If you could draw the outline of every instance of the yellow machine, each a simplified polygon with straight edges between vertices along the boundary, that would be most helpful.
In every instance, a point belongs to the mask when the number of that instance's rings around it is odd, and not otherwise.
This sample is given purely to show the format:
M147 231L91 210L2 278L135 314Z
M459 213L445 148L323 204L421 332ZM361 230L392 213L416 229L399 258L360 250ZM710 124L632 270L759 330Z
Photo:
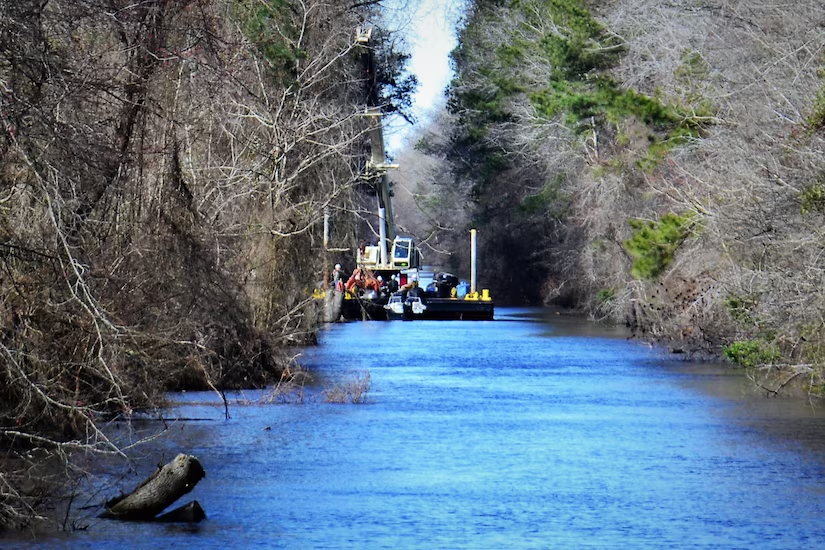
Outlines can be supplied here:
M358 265L376 272L409 270L419 268L421 264L421 255L412 238L406 237L395 237L387 258L382 260L381 245L368 245L359 250L357 260Z

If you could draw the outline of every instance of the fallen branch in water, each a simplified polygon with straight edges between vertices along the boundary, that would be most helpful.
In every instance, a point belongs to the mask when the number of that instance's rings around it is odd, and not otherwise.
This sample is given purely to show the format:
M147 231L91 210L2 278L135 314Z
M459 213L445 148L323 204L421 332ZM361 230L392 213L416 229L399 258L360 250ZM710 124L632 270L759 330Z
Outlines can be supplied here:
M206 517L197 500L156 518L156 516L186 493L190 492L206 474L195 456L179 454L174 460L156 470L130 493L111 500L106 503L106 510L99 517L129 521L149 521L198 522Z

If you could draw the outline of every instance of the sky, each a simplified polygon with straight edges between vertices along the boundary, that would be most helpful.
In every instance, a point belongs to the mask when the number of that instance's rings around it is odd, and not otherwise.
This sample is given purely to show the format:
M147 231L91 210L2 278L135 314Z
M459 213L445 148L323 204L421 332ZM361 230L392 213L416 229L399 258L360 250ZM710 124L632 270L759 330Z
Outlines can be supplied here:
M407 69L419 79L419 87L413 98L413 114L418 120L419 125L423 124L446 103L444 92L452 77L448 54L456 47L456 25L464 13L465 0L384 0L387 25L402 33L412 55ZM386 149L390 155L397 153L415 132L415 128L401 119L385 121Z

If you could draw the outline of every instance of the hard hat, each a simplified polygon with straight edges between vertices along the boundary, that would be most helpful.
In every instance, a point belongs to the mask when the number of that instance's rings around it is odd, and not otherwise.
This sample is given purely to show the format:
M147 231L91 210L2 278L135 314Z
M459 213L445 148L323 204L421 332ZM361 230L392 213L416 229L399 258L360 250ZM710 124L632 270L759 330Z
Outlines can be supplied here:
M383 281L383 279L381 275L378 275L377 278L378 281Z
M342 268L341 264L336 264L335 267L335 269L339 269L338 270L342 269Z

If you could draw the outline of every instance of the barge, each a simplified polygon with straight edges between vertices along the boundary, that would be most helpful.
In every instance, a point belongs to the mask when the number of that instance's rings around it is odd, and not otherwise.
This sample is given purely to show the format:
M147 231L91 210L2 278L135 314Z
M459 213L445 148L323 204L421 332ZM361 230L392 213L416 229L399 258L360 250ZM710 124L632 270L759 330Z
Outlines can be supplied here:
M495 305L488 289L477 290L477 251L476 231L471 229L471 278L469 282L460 279L449 273L416 265L420 255L410 252L414 250L412 241L405 243L405 253L400 255L394 246L393 259L402 258L401 263L412 267L371 265L368 261L362 260L346 284L340 308L341 316L346 320L493 320Z
M402 296L394 296L390 297L389 303L385 306L387 319L392 320L492 320L494 315L494 304L489 296L479 299L439 298L429 298L413 297L404 301Z

